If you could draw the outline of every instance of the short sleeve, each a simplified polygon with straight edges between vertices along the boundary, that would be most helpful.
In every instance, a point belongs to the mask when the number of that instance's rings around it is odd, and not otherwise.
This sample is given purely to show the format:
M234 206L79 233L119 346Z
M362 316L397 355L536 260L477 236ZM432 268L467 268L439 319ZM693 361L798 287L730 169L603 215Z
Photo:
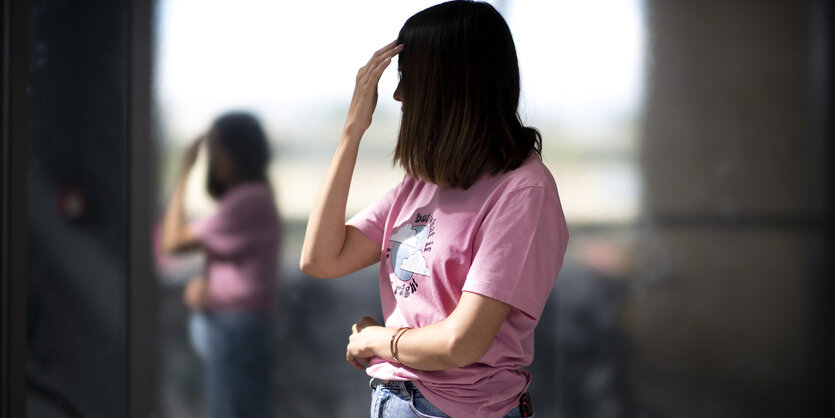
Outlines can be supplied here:
M360 230L363 234L377 243L381 244L383 240L385 228L385 224L394 202L397 195L402 188L406 178L399 184L390 190L382 197L349 219L346 223L355 227Z
M546 187L530 187L510 192L499 198L486 215L474 239L473 261L462 290L487 296L509 304L534 318L539 318L562 265L568 238L568 234L562 210L555 192L551 194Z
M209 251L217 255L230 256L235 255L247 250L278 233L274 216L274 210L272 200L255 191L244 190L240 191L233 191L222 199L215 212L211 216L193 221L189 226L191 230L200 240L203 246Z

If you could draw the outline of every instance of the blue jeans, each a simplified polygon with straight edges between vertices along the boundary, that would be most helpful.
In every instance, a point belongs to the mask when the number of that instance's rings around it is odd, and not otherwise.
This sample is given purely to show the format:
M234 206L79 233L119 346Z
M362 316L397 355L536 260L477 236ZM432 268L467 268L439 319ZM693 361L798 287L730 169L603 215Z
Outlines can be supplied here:
M274 369L273 330L272 323L266 315L248 312L193 312L189 323L191 342L204 364L204 397L206 401L208 416L214 418L264 418L273 416Z
M450 418L449 416L430 403L419 391L411 381L382 381L378 379L372 379L370 383L372 390L372 396L370 414L370 418ZM521 418L521 413L518 408L514 408L502 418Z

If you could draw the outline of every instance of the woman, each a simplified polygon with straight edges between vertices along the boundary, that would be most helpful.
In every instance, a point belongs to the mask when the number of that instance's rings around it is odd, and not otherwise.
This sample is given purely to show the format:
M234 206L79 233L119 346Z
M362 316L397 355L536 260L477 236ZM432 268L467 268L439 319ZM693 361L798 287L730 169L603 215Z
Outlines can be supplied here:
M346 354L348 363L372 376L372 416L400 417L404 416L507 417L532 416L527 390L531 375L523 368L532 362L534 329L561 266L568 236L555 182L540 160L541 138L536 130L522 125L518 118L519 74L515 48L506 22L491 5L466 1L454 1L430 7L407 20L396 41L380 49L359 72L345 127L309 220L300 264L303 271L319 278L339 277L380 261L380 288L385 326L367 317L353 326ZM398 54L400 81L393 98L402 103L402 120L394 158L407 172L402 182L378 201L345 223L346 202L361 136L370 125L377 98L377 84L383 71Z
M273 362L272 317L278 262L280 225L271 188L267 179L269 152L267 139L257 119L246 113L228 113L217 118L205 138L198 139L187 150L173 195L166 210L162 233L163 248L168 252L179 252L201 248L206 254L205 276L192 279L186 286L183 299L192 310L190 329L193 344L204 363L207 407L210 417L272 417ZM187 224L184 214L184 193L187 176L195 161L200 144L206 140L209 152L208 193L219 202L215 214Z

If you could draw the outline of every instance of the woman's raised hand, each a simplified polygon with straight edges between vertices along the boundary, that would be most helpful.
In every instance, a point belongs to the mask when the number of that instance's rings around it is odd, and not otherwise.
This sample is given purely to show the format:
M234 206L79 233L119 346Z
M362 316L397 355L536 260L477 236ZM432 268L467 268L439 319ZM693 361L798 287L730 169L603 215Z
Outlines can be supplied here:
M181 176L186 176L196 161L198 156L199 150L201 145L205 139L204 136L200 136L191 143L186 149L182 160L180 172Z
M389 65L392 58L401 52L403 47L394 41L375 52L367 64L360 69L357 74L355 88L349 109L345 128L348 134L361 136L367 130L371 123L378 97L377 86L383 72Z

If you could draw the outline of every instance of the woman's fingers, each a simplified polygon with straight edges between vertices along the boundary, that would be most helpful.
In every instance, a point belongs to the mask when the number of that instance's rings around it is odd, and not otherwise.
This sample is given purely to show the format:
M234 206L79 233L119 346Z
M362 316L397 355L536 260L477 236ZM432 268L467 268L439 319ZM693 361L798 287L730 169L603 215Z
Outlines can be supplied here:
M381 76L384 71L390 64L392 58L388 57L377 65L376 67L372 69L369 75L370 81L376 84L380 80Z
M366 66L370 66L374 63L382 59L396 55L396 53L393 54L392 51L401 46L395 43L397 42L395 40L376 51L369 60Z
M195 310L203 309L207 305L208 291L207 281L202 276L196 276L188 282L184 291L184 301L189 307Z
M402 50L402 46L392 42L375 52L367 64L358 71L354 93L349 108L349 113L345 128L349 128L352 134L361 136L370 125L377 101L377 85L384 70L390 63L392 58Z
M346 353L346 359L349 364L355 368L356 368L361 371L365 370L367 366L350 353L350 349Z
M387 48L378 56L369 63L369 67L373 73L377 73L381 74L384 69L390 64L391 60L401 52L403 48L402 44ZM377 75L378 80L380 75Z
M366 316L357 324L359 330L365 329L366 328L370 326L379 326L380 324L374 319L370 317Z
M365 316L360 322L352 324L352 332L349 336L349 341L346 347L346 361L351 365L359 370L365 370L373 357L368 355L361 347L363 346L360 335L363 329L371 324L377 324L372 318Z
M397 45L393 42L374 53L365 66L361 68L358 74L358 81L370 81L376 78L375 83L379 78L383 71L390 63L392 58L401 52L403 47L402 45Z
M359 358L352 356L349 351L346 355L346 359L350 365L359 370L364 371L369 365L373 357L367 357Z
M371 95L376 95L377 84L386 68L390 65L392 58L398 54L402 49L402 45L398 45L393 48L382 50L375 54L366 66L362 67L358 73L357 78L357 89ZM382 51L385 53L376 55Z
M388 67L393 57L387 57L379 61L374 63L374 64L370 69L369 78L374 79L374 78L379 79L379 74L381 74L384 69Z

